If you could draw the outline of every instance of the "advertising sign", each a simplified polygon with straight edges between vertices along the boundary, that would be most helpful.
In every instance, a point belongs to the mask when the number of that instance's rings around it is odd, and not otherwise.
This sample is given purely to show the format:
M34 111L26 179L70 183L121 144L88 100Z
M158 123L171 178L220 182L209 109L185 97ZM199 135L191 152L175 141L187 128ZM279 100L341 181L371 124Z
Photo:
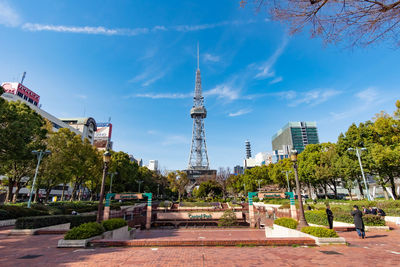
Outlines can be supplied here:
M112 124L110 123L97 123L97 130L94 135L95 139L111 139L112 129Z

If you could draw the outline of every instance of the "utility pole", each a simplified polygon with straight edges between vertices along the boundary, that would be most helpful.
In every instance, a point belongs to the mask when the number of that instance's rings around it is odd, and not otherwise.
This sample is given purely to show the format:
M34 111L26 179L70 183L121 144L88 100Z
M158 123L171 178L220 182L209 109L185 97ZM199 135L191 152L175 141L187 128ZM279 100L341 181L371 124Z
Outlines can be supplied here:
M31 206L32 196L33 194L36 181L39 167L41 161L44 155L51 154L51 152L50 150L42 151L43 150L37 151L35 150L31 152L36 155L37 155L38 162L37 165L31 190L27 206L29 209Z

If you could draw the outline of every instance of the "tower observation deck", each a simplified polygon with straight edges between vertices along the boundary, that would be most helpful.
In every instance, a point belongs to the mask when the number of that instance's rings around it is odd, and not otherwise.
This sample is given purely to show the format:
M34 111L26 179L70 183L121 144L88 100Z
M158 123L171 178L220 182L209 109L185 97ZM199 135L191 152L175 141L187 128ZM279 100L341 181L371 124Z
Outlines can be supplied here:
M216 171L209 169L209 162L206 143L205 131L204 124L204 120L207 116L207 112L204 106L204 98L202 95L201 77L199 65L199 48L197 48L197 66L195 84L195 89L193 101L193 106L190 111L191 118L193 119L193 129L191 147L189 158L188 169L187 171L189 179L193 180L197 180L202 176L210 176L210 175L215 177Z

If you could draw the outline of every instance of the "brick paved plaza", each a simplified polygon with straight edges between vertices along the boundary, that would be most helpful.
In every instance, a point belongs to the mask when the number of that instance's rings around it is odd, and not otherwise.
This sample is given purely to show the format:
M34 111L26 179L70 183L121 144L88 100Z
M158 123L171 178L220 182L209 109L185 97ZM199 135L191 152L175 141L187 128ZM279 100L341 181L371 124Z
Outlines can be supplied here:
M137 266L399 266L400 260L400 228L387 232L383 231L369 232L366 240L359 240L354 232L339 233L351 244L347 246L301 247L158 247L110 247L104 248L100 247L85 249L64 249L56 248L57 240L63 237L58 235L20 236L8 236L8 230L0 230L0 266ZM198 231L182 230L187 232L189 236L204 236L208 238L213 236L212 230ZM151 238L158 238L152 233L141 232L142 237ZM221 238L222 231L214 230L216 238ZM178 231L177 235L185 236L182 231ZM257 230L252 234L257 236ZM29 255L35 257L29 259Z

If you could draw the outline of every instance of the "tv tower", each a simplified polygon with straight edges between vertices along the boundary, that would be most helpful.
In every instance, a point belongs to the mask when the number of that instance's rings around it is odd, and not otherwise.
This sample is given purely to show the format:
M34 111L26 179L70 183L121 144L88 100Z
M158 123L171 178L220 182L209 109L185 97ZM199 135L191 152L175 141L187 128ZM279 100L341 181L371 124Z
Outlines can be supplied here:
M197 43L197 65L195 85L194 103L190 113L193 120L193 130L191 148L189 159L188 170L209 170L209 163L207 151L205 134L204 121L207 115L207 112L204 106L204 98L202 95L201 78L199 66L199 46Z

